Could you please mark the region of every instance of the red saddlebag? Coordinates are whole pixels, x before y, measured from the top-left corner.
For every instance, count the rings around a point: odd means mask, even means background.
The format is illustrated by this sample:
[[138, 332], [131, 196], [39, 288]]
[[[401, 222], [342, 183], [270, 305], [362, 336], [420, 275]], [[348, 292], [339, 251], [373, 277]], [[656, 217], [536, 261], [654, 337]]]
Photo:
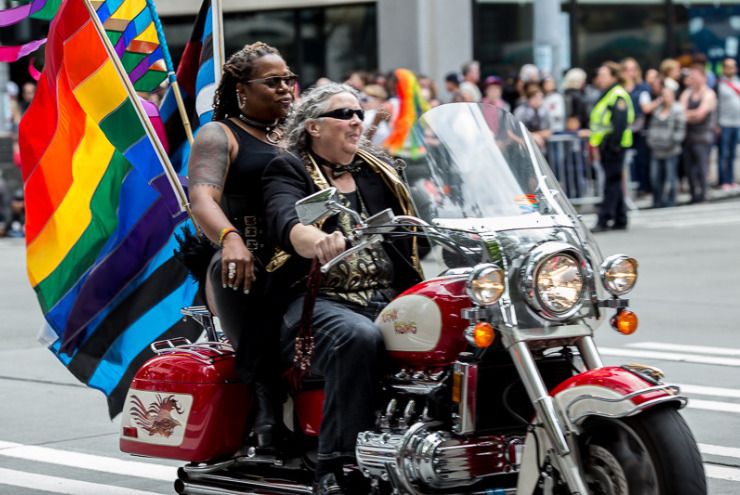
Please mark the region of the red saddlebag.
[[241, 446], [244, 437], [251, 399], [248, 387], [239, 381], [235, 371], [234, 350], [227, 344], [210, 342], [199, 344], [171, 346], [158, 351], [159, 355], [149, 360], [140, 368], [132, 382], [124, 404], [121, 426], [120, 449], [131, 454], [196, 462], [211, 461], [230, 456]]

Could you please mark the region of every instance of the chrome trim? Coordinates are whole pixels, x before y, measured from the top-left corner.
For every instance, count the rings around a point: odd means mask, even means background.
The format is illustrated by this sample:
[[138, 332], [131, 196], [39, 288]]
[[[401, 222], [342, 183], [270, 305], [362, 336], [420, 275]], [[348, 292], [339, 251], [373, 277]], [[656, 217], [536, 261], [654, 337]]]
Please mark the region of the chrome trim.
[[432, 382], [420, 381], [407, 384], [391, 384], [390, 387], [394, 390], [407, 394], [416, 395], [428, 395], [436, 391], [444, 385], [440, 382]]
[[[186, 353], [203, 363], [209, 365], [215, 361], [215, 357], [220, 357], [234, 354], [235, 352], [231, 344], [222, 342], [206, 342], [191, 344], [187, 339], [178, 337], [178, 338], [152, 343], [149, 348], [159, 356], [177, 353]], [[214, 352], [217, 356], [209, 356], [197, 351], [201, 349], [206, 348]], [[182, 344], [176, 344], [175, 341], [181, 340], [187, 342]], [[161, 345], [168, 345], [162, 349]]]
[[[669, 384], [662, 384], [638, 390], [616, 398], [602, 397], [591, 394], [584, 394], [571, 399], [565, 409], [565, 412], [570, 421], [577, 424], [587, 416], [595, 415], [605, 417], [616, 418], [629, 416], [656, 404], [669, 401], [675, 401], [681, 403], [681, 407], [685, 406], [688, 400], [685, 396], [680, 395], [680, 387]], [[576, 416], [572, 412], [573, 407], [579, 402], [586, 400], [592, 400], [605, 402], [614, 404], [630, 400], [635, 397], [643, 394], [660, 391], [669, 394], [667, 397], [661, 397], [644, 402], [618, 414], [612, 414], [596, 411], [586, 411]]]
[[589, 493], [580, 471], [578, 461], [568, 445], [563, 426], [554, 398], [549, 395], [529, 348], [524, 342], [517, 342], [509, 347], [509, 352], [537, 414], [538, 418], [543, 424], [548, 437], [555, 450], [555, 461], [571, 493], [585, 495]]
[[213, 320], [213, 314], [203, 305], [196, 306], [192, 306], [181, 308], [180, 313], [186, 317], [189, 317], [196, 321], [205, 331], [208, 339], [214, 341], [220, 340], [219, 336], [217, 333]]
[[631, 416], [656, 405], [669, 402], [677, 402], [680, 404], [679, 408], [685, 407], [689, 400], [684, 396], [666, 396], [650, 400], [635, 406], [629, 410], [619, 414], [611, 414], [596, 412], [585, 412], [570, 420], [575, 424], [580, 424], [588, 416], [596, 416], [615, 419]]
[[461, 375], [461, 383], [460, 400], [457, 413], [453, 418], [453, 424], [452, 429], [455, 433], [462, 434], [468, 434], [475, 431], [476, 417], [477, 388], [478, 374], [478, 369], [477, 364], [455, 361], [453, 373]]
[[627, 308], [629, 305], [629, 299], [623, 299], [615, 297], [611, 299], [597, 300], [597, 305], [600, 307], [616, 309]]
[[[175, 489], [178, 494], [199, 495], [243, 495], [246, 493], [271, 493], [279, 495], [310, 495], [314, 492], [312, 486], [280, 482], [271, 482], [255, 480], [250, 480], [226, 476], [210, 475], [196, 480], [186, 479], [179, 479], [175, 481]], [[230, 489], [222, 486], [214, 486], [207, 484], [209, 481], [223, 485], [231, 485]]]
[[[617, 297], [629, 293], [635, 286], [637, 282], [639, 274], [639, 263], [635, 258], [622, 254], [616, 254], [608, 257], [603, 261], [599, 269], [600, 278], [605, 289], [612, 295]], [[629, 289], [620, 292], [615, 290], [612, 290], [607, 283], [605, 276], [607, 271], [615, 264], [622, 260], [631, 260], [634, 262], [635, 270], [635, 281]]]
[[[558, 241], [549, 241], [533, 248], [527, 256], [525, 262], [522, 266], [520, 287], [525, 299], [543, 318], [553, 321], [561, 322], [570, 319], [582, 308], [590, 277], [589, 276], [588, 263], [578, 248], [570, 244]], [[568, 310], [562, 313], [556, 313], [544, 306], [539, 299], [539, 292], [536, 287], [537, 283], [536, 277], [543, 263], [552, 257], [559, 254], [571, 256], [576, 261], [583, 283], [577, 302]]]
[[604, 367], [603, 361], [602, 361], [596, 345], [591, 336], [583, 336], [576, 344], [579, 350], [580, 355], [587, 368], [591, 370]]

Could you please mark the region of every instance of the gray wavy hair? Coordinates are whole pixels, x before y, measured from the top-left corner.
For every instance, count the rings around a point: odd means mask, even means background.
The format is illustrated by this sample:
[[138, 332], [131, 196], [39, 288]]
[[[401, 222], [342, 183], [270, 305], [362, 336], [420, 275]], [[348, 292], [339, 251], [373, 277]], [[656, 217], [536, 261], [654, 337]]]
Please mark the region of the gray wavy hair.
[[[320, 115], [328, 111], [329, 101], [334, 95], [346, 93], [351, 94], [360, 102], [360, 93], [349, 85], [332, 82], [328, 84], [311, 88], [302, 94], [300, 104], [295, 106], [285, 125], [285, 133], [281, 146], [287, 151], [300, 156], [310, 149], [311, 141], [305, 125], [308, 121], [319, 118]], [[358, 144], [359, 148], [381, 158], [387, 158], [384, 152], [373, 147], [363, 133]]]

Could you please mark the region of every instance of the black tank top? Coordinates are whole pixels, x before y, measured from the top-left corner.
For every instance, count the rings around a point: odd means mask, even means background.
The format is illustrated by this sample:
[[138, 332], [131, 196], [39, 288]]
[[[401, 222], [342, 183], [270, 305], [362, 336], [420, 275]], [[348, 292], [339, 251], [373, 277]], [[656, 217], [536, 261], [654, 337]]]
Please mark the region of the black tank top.
[[270, 255], [268, 247], [264, 218], [261, 179], [262, 174], [266, 166], [279, 152], [277, 148], [256, 138], [232, 121], [227, 119], [222, 121], [235, 135], [238, 145], [238, 154], [230, 166], [225, 181], [222, 199], [222, 207], [232, 223], [242, 234], [249, 249], [264, 263]]

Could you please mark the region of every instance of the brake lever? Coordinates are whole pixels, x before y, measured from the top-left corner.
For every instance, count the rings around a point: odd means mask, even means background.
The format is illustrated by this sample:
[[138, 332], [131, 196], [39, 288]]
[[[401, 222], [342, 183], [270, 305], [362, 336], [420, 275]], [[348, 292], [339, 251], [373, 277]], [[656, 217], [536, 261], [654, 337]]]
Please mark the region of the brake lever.
[[322, 274], [326, 273], [337, 264], [344, 259], [375, 243], [382, 242], [383, 236], [379, 234], [374, 234], [349, 248], [330, 260], [325, 264], [321, 266], [320, 270]]

